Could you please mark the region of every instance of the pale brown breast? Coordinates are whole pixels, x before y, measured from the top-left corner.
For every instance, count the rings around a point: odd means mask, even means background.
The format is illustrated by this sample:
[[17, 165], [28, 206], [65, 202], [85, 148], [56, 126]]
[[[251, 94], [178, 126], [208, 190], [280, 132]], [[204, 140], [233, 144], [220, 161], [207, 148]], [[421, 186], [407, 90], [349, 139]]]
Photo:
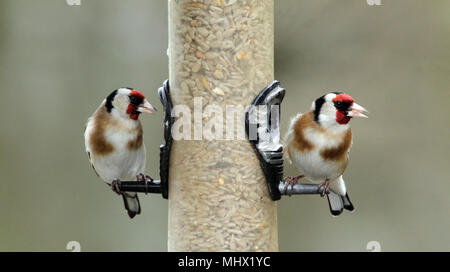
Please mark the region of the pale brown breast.
[[314, 121], [314, 116], [312, 111], [309, 112], [304, 114], [294, 123], [292, 142], [291, 142], [294, 148], [302, 152], [306, 152], [311, 150], [314, 149], [314, 145], [310, 141], [306, 139], [304, 132], [305, 129], [309, 127], [316, 127], [317, 129], [321, 129], [320, 128]]
[[141, 123], [139, 120], [137, 120], [138, 124], [137, 130], [137, 135], [135, 139], [131, 140], [127, 143], [127, 149], [131, 151], [133, 151], [137, 150], [141, 148], [143, 143], [143, 131]]
[[352, 132], [350, 128], [345, 132], [345, 133], [341, 143], [339, 143], [336, 147], [328, 148], [321, 150], [320, 154], [323, 159], [327, 161], [331, 161], [335, 162], [339, 165], [340, 175], [343, 174], [348, 164], [348, 154], [352, 139]]
[[107, 141], [105, 137], [106, 124], [110, 118], [109, 114], [106, 110], [102, 105], [96, 112], [92, 118], [93, 126], [94, 127], [90, 135], [90, 140], [89, 138], [91, 152], [97, 155], [108, 155], [114, 151], [114, 146]]
[[347, 160], [347, 156], [349, 149], [351, 145], [352, 137], [352, 132], [350, 128], [345, 132], [345, 133], [342, 139], [342, 140], [337, 146], [323, 149], [320, 153], [323, 159], [327, 160], [342, 161]]

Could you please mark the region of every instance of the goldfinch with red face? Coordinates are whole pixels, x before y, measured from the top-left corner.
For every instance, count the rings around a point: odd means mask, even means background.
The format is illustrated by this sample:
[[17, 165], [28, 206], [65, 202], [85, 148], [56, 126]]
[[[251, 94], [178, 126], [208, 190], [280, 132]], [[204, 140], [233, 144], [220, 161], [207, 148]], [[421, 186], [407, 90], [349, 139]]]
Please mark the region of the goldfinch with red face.
[[331, 214], [334, 216], [338, 216], [346, 209], [350, 211], [354, 210], [353, 204], [350, 202], [345, 183], [342, 176], [348, 164], [348, 155], [352, 142], [352, 132], [349, 123], [351, 118], [358, 117], [368, 118], [365, 114], [367, 111], [361, 106], [355, 103], [353, 97], [341, 92], [331, 92], [315, 100], [310, 111], [304, 114], [299, 114], [292, 119], [286, 138], [286, 146], [285, 150], [291, 162], [300, 173], [299, 176], [286, 178], [287, 186], [295, 184], [299, 179], [304, 177], [313, 182], [319, 184], [319, 188], [323, 187], [323, 191], [322, 196], [327, 195]]
[[136, 193], [120, 192], [118, 185], [121, 180], [132, 181], [136, 180], [141, 181], [145, 180], [144, 172], [146, 163], [146, 150], [143, 141], [143, 132], [141, 123], [138, 118], [141, 113], [152, 113], [157, 110], [146, 100], [144, 95], [140, 92], [131, 88], [119, 88], [111, 93], [102, 103], [92, 116], [88, 120], [84, 134], [86, 151], [92, 166], [99, 177], [109, 185], [117, 193], [122, 195], [125, 207], [130, 218], [133, 218], [136, 214], [140, 214], [141, 209], [138, 197]]

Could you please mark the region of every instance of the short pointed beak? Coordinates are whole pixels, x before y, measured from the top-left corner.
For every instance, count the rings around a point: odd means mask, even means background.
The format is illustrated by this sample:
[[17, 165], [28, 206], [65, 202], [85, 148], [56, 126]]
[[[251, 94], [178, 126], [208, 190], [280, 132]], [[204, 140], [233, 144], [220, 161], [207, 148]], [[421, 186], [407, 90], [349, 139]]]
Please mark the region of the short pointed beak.
[[145, 99], [143, 103], [138, 107], [138, 111], [142, 113], [146, 113], [150, 114], [157, 111], [158, 110]]
[[368, 112], [365, 108], [358, 104], [354, 103], [353, 104], [350, 112], [348, 112], [347, 116], [352, 117], [369, 118], [363, 113], [368, 113]]

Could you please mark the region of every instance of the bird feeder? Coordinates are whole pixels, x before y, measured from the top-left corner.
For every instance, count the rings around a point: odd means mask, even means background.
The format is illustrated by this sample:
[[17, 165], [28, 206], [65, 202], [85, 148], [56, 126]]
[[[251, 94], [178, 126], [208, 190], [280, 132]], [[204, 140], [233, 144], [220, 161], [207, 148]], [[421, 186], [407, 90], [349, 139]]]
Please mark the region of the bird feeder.
[[[248, 1], [218, 0], [191, 1], [186, 0], [169, 0], [169, 74], [170, 90], [173, 106], [182, 105], [187, 106], [192, 114], [190, 118], [190, 138], [173, 141], [170, 156], [169, 185], [169, 225], [168, 247], [169, 251], [278, 251], [276, 204], [269, 195], [264, 174], [250, 142], [245, 139], [238, 139], [240, 131], [244, 125], [243, 118], [237, 117], [225, 118], [231, 107], [237, 108], [249, 106], [261, 90], [274, 79], [274, 35], [273, 0], [252, 0]], [[231, 127], [224, 122], [233, 120], [236, 124], [231, 131], [222, 131], [222, 140], [206, 139], [205, 129], [218, 135], [217, 130], [207, 128], [205, 124], [217, 117], [206, 114], [208, 106], [217, 107], [223, 112], [224, 128]]]

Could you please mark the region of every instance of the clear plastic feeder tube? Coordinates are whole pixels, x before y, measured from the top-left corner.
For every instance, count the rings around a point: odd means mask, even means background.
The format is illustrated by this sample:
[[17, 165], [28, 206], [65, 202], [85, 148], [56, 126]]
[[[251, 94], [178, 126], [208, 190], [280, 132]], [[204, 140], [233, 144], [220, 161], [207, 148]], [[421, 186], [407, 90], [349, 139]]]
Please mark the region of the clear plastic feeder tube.
[[[169, 0], [169, 45], [170, 91], [174, 106], [185, 105], [190, 111], [190, 126], [173, 126], [186, 137], [181, 140], [174, 139], [171, 153], [169, 191], [169, 236], [168, 247], [169, 251], [278, 251], [276, 203], [271, 200], [259, 162], [249, 142], [245, 138], [243, 116], [237, 114], [232, 118], [227, 118], [231, 106], [241, 106], [245, 109], [262, 89], [274, 79], [274, 35], [273, 0]], [[211, 119], [216, 125], [219, 120], [223, 120], [223, 130], [211, 125]], [[233, 119], [235, 124], [230, 131], [228, 122]], [[217, 113], [217, 107], [222, 110], [222, 116]], [[216, 111], [210, 111], [215, 104]], [[215, 138], [211, 141], [211, 132]], [[181, 118], [180, 114], [175, 123]]]

